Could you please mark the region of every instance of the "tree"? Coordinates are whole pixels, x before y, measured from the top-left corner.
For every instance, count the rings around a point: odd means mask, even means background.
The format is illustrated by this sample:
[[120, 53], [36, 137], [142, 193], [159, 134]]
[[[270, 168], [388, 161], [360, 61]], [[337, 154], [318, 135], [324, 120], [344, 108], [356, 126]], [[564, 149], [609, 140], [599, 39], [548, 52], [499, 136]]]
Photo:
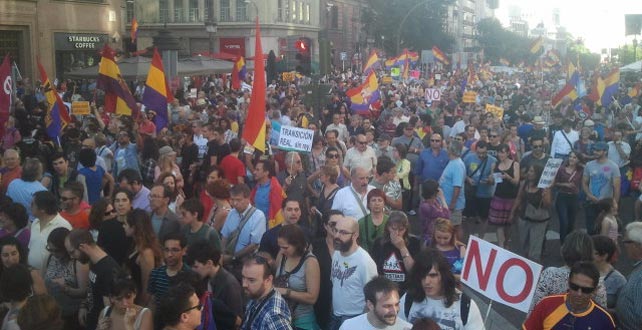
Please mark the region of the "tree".
[[267, 77], [267, 81], [270, 82], [277, 79], [276, 62], [276, 58], [275, 54], [273, 50], [271, 50], [268, 56], [266, 69], [267, 73], [266, 72]]
[[532, 63], [536, 60], [536, 55], [530, 54], [529, 47], [532, 40], [521, 36], [502, 27], [501, 23], [495, 18], [488, 18], [480, 21], [477, 26], [478, 33], [478, 41], [484, 52], [485, 61], [489, 60], [493, 63], [498, 63], [500, 58], [504, 58], [515, 64], [524, 61]]
[[[451, 52], [454, 44], [454, 38], [445, 32], [447, 9], [455, 0], [368, 0], [370, 6], [363, 12], [362, 19], [364, 30], [378, 42], [384, 35], [384, 49], [389, 54], [397, 55], [397, 43], [401, 49], [406, 48], [413, 50], [431, 49], [435, 45], [447, 53]], [[396, 32], [400, 31], [399, 37]]]

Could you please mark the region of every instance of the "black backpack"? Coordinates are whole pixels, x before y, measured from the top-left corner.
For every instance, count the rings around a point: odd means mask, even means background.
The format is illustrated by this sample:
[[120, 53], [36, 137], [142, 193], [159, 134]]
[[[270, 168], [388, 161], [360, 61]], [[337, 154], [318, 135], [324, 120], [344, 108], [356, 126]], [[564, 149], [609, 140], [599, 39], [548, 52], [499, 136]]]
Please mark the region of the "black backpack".
[[[467, 324], [470, 307], [471, 302], [471, 298], [462, 291], [460, 299], [460, 314], [463, 325]], [[406, 300], [404, 306], [404, 314], [407, 321], [408, 319], [409, 313], [413, 303], [413, 299], [406, 295]]]

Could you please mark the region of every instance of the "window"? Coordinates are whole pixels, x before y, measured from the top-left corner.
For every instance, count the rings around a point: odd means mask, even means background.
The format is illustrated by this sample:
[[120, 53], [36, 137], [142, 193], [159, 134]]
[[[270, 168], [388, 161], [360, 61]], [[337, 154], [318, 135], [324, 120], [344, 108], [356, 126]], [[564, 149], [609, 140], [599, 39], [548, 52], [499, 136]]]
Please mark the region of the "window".
[[331, 9], [331, 16], [330, 21], [331, 19], [330, 25], [331, 23], [331, 28], [336, 29], [338, 29], [339, 15], [338, 5], [334, 5]]
[[299, 5], [298, 12], [298, 22], [301, 23], [303, 22], [304, 18], [303, 8], [303, 4], [304, 3], [300, 2], [297, 4]]
[[159, 14], [160, 22], [162, 23], [169, 22], [169, 15], [168, 4], [168, 0], [160, 0], [159, 3]]
[[236, 21], [248, 21], [247, 9], [247, 5], [249, 5], [243, 0], [237, 0], [236, 3]]
[[310, 24], [310, 6], [311, 5], [307, 4], [305, 6], [305, 22], [306, 24]]
[[291, 4], [291, 10], [292, 14], [291, 18], [291, 22], [296, 22], [297, 16], [297, 6], [296, 1], [292, 1]]
[[230, 0], [220, 0], [220, 13], [219, 20], [224, 22], [226, 21], [230, 21]]
[[127, 23], [131, 23], [133, 19], [135, 16], [135, 12], [134, 5], [133, 1], [127, 1], [126, 4], [126, 17]]
[[188, 14], [189, 22], [198, 22], [200, 17], [199, 16], [198, 0], [189, 0], [189, 5]]
[[279, 21], [279, 22], [283, 20], [283, 10], [284, 12], [283, 4], [283, 0], [277, 0], [277, 21]]

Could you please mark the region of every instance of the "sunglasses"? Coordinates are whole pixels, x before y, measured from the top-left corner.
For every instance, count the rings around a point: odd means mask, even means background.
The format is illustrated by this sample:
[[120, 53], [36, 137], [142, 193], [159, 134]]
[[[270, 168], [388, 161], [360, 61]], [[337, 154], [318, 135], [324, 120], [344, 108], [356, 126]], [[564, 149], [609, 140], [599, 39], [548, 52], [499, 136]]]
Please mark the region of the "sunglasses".
[[189, 308], [181, 312], [181, 314], [183, 313], [187, 313], [191, 311], [192, 310], [199, 309], [197, 310], [202, 311], [204, 307], [201, 303], [200, 303], [195, 306]]
[[586, 287], [580, 286], [574, 283], [570, 282], [569, 283], [569, 289], [572, 291], [576, 291], [580, 290], [581, 292], [585, 294], [589, 294], [593, 292], [595, 289], [595, 287]]
[[339, 157], [339, 155], [337, 154], [330, 154], [326, 156], [328, 157], [326, 158], [334, 159], [334, 158], [338, 159]]
[[434, 142], [441, 142], [441, 140], [439, 139], [432, 139], [429, 141]]
[[116, 212], [116, 210], [114, 209], [110, 209], [112, 210], [106, 211], [104, 212], [104, 216], [108, 216], [112, 214], [115, 214]]

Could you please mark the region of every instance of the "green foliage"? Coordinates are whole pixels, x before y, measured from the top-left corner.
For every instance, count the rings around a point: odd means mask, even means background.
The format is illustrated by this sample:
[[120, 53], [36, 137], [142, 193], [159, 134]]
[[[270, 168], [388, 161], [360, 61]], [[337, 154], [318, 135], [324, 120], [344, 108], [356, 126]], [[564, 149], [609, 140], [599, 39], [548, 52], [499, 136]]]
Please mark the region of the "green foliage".
[[629, 44], [622, 46], [621, 46], [618, 51], [619, 55], [619, 61], [622, 66], [627, 65], [634, 62], [638, 59], [642, 58], [642, 47], [638, 46], [636, 51], [634, 51], [634, 49], [633, 45], [627, 45]]
[[527, 64], [535, 62], [536, 54], [531, 54], [529, 49], [532, 41], [513, 32], [504, 29], [499, 21], [495, 18], [487, 18], [479, 22], [477, 26], [478, 32], [478, 41], [481, 47], [484, 51], [485, 62], [489, 60], [494, 64], [498, 64], [501, 57], [509, 60], [513, 65], [523, 61]]
[[[447, 12], [448, 5], [452, 4], [455, 0], [368, 0], [370, 7], [363, 12], [362, 21], [365, 29], [374, 39], [377, 47], [381, 46], [381, 36], [384, 36], [384, 49], [388, 55], [396, 56], [396, 48], [398, 43], [401, 49], [406, 48], [418, 51], [424, 49], [430, 49], [436, 45], [445, 52], [451, 53], [455, 40], [445, 32]], [[400, 31], [400, 37], [397, 36], [397, 31]], [[401, 25], [405, 17], [405, 22]]]

